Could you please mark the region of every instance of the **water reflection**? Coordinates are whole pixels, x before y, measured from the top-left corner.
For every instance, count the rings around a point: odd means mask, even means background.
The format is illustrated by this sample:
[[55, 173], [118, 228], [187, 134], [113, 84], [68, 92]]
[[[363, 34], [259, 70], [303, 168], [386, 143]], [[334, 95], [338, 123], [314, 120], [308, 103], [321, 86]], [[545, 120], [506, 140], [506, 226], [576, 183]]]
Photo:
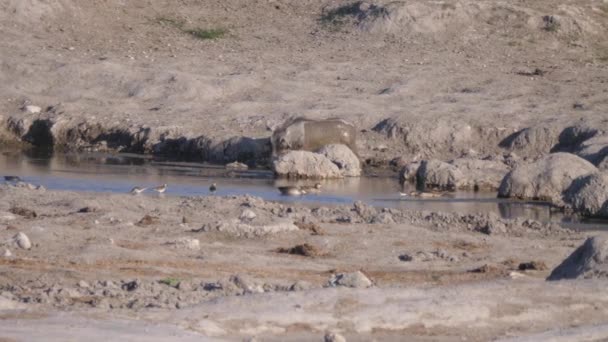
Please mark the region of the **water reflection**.
[[[497, 199], [494, 192], [454, 192], [451, 197], [427, 199], [399, 196], [400, 191], [408, 192], [416, 190], [411, 185], [402, 190], [396, 179], [385, 177], [350, 178], [320, 182], [323, 188], [321, 193], [298, 197], [282, 197], [275, 187], [289, 185], [314, 185], [316, 181], [303, 181], [275, 180], [272, 173], [267, 170], [253, 170], [243, 171], [227, 170], [222, 166], [197, 163], [173, 162], [138, 155], [118, 154], [79, 153], [52, 154], [47, 151], [5, 151], [0, 154], [0, 175], [18, 175], [26, 181], [43, 185], [50, 189], [95, 192], [127, 192], [134, 186], [152, 187], [164, 183], [169, 184], [166, 195], [195, 196], [210, 196], [208, 188], [213, 181], [218, 184], [217, 196], [249, 194], [271, 200], [291, 202], [306, 202], [332, 204], [349, 204], [359, 199], [379, 207], [395, 207], [414, 210], [439, 211], [466, 213], [493, 212], [505, 218], [523, 217], [541, 221], [556, 221], [565, 222], [572, 226], [579, 224], [575, 219], [551, 210], [550, 206], [540, 203], [511, 201], [507, 199]], [[593, 227], [606, 227], [606, 222], [590, 222]]]

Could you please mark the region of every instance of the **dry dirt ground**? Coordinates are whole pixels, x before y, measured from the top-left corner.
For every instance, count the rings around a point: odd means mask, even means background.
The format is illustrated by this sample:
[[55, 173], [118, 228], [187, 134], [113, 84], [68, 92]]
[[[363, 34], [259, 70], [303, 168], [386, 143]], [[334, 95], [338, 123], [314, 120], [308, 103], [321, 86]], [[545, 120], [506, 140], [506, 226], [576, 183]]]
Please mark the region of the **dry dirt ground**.
[[[447, 1], [377, 2], [365, 11], [347, 1], [216, 0], [204, 1], [108, 1], [98, 2], [22, 0], [0, 1], [0, 21], [2, 61], [0, 68], [0, 111], [6, 139], [22, 140], [37, 118], [51, 121], [32, 130], [50, 130], [55, 139], [25, 137], [26, 140], [78, 148], [106, 141], [110, 147], [126, 147], [136, 151], [171, 153], [176, 151], [156, 145], [163, 140], [203, 136], [217, 143], [233, 137], [269, 137], [272, 128], [289, 117], [302, 115], [313, 118], [341, 117], [355, 122], [362, 131], [361, 156], [389, 160], [395, 157], [452, 157], [471, 152], [500, 153], [499, 142], [517, 130], [535, 124], [567, 124], [582, 119], [591, 122], [605, 120], [608, 112], [608, 4], [604, 0], [584, 1]], [[19, 109], [29, 103], [43, 108], [40, 114], [28, 114]], [[201, 39], [192, 35], [196, 33], [222, 35], [219, 39]], [[392, 124], [377, 132], [370, 130], [387, 118]]]
[[[608, 298], [604, 294], [605, 281], [587, 280], [547, 282], [548, 273], [581, 243], [587, 235], [529, 221], [509, 221], [486, 216], [412, 212], [393, 209], [376, 209], [359, 204], [349, 207], [288, 206], [249, 196], [192, 198], [54, 192], [4, 186], [0, 190], [0, 239], [12, 255], [0, 257], [0, 337], [9, 340], [65, 340], [66, 335], [96, 340], [118, 339], [147, 340], [152, 332], [158, 340], [174, 338], [193, 339], [246, 340], [253, 337], [260, 341], [321, 340], [327, 331], [339, 332], [349, 340], [402, 340], [404, 335], [420, 341], [485, 340], [497, 338], [555, 338], [562, 336], [607, 338]], [[359, 271], [371, 281], [335, 282], [336, 276]], [[28, 235], [32, 249], [19, 248], [12, 239], [20, 232]], [[534, 262], [533, 270], [520, 270], [520, 264]], [[487, 232], [486, 226], [505, 228]]]
[[[0, 140], [72, 148], [109, 148], [152, 153], [184, 152], [167, 142], [203, 137], [201, 145], [224, 144], [220, 162], [234, 161], [225, 142], [232, 137], [266, 138], [275, 126], [291, 116], [342, 117], [356, 123], [361, 132], [359, 151], [364, 159], [420, 158], [503, 153], [499, 143], [517, 130], [534, 125], [567, 125], [579, 121], [608, 128], [608, 4], [607, 0], [471, 1], [379, 1], [368, 4], [325, 0], [166, 0], [152, 1], [0, 0]], [[47, 192], [0, 187], [0, 238], [13, 255], [0, 258], [0, 340], [66, 340], [66, 334], [81, 340], [246, 340], [254, 336], [258, 341], [321, 340], [326, 331], [337, 331], [350, 340], [403, 340], [403, 336], [422, 341], [483, 340], [600, 340], [608, 338], [605, 281], [544, 281], [550, 270], [580, 244], [586, 236], [533, 222], [504, 222], [484, 216], [374, 210], [369, 208], [287, 206], [244, 196], [233, 198], [184, 198]], [[371, 288], [326, 287], [333, 275], [361, 271], [374, 283]], [[19, 231], [26, 234], [34, 246], [28, 250], [13, 247], [12, 239]], [[517, 271], [519, 263], [534, 261], [540, 270]], [[239, 218], [247, 208], [257, 215], [252, 221]], [[40, 106], [40, 114], [22, 110], [25, 105]]]

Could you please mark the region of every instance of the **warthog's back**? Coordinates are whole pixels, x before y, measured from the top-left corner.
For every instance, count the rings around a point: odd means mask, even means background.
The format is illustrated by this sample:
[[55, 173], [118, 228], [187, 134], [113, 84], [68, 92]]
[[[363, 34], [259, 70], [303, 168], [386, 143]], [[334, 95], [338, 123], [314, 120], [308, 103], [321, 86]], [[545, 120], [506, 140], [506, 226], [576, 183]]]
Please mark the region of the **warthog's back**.
[[327, 119], [329, 120], [317, 121], [312, 121], [306, 122], [304, 126], [305, 130], [305, 134], [304, 145], [301, 149], [314, 151], [326, 145], [333, 144], [343, 144], [348, 146], [352, 151], [356, 153], [356, 129], [353, 125], [343, 120], [337, 119]]
[[271, 140], [273, 145], [273, 151], [276, 156], [290, 150], [300, 150], [315, 151], [326, 145], [333, 144], [343, 144], [349, 147], [352, 151], [356, 153], [356, 129], [354, 125], [342, 119], [311, 120], [303, 118], [297, 118], [284, 124], [274, 132]]

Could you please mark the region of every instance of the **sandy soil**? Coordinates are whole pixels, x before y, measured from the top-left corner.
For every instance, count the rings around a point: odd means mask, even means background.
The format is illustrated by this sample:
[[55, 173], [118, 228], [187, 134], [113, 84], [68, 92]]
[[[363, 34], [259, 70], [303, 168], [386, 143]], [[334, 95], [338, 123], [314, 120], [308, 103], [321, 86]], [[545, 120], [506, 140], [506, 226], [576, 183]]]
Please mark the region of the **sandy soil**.
[[[294, 2], [278, 1], [162, 1], [115, 1], [85, 4], [71, 0], [48, 3], [37, 0], [6, 0], [1, 3], [0, 29], [3, 35], [0, 112], [12, 138], [20, 139], [36, 118], [52, 118], [54, 132], [80, 126], [82, 138], [92, 144], [97, 136], [90, 127], [99, 124], [102, 132], [128, 131], [139, 139], [149, 139], [150, 145], [166, 138], [203, 136], [220, 141], [235, 136], [268, 137], [271, 129], [288, 117], [302, 115], [313, 118], [342, 117], [356, 123], [363, 132], [360, 143], [362, 156], [389, 160], [398, 156], [424, 156], [453, 157], [467, 152], [494, 153], [501, 150], [497, 144], [516, 130], [538, 123], [570, 123], [579, 119], [602, 120], [608, 111], [608, 98], [606, 94], [608, 47], [605, 39], [607, 11], [604, 1], [539, 1], [517, 4], [507, 1], [446, 1], [444, 5], [420, 1], [397, 5], [389, 18], [359, 18], [335, 15], [333, 25], [322, 19], [349, 2], [315, 0]], [[185, 31], [194, 29], [225, 29], [227, 33], [220, 40], [200, 40]], [[400, 134], [370, 131], [384, 119], [395, 119]], [[28, 103], [42, 107], [42, 114], [27, 114], [19, 109]], [[83, 142], [73, 138], [65, 144], [72, 148], [82, 147]], [[559, 23], [548, 27], [542, 16], [551, 16]], [[151, 128], [151, 132], [136, 134], [144, 127]]]
[[[463, 218], [456, 214], [428, 213], [376, 209], [359, 204], [354, 207], [287, 206], [248, 196], [221, 198], [179, 198], [175, 197], [89, 194], [34, 190], [5, 186], [0, 189], [0, 238], [13, 256], [0, 258], [0, 290], [2, 301], [1, 337], [34, 340], [45, 339], [28, 331], [47, 328], [57, 341], [66, 337], [59, 326], [69, 323], [75, 334], [88, 334], [112, 325], [125, 336], [138, 336], [139, 332], [160, 323], [170, 326], [163, 332], [237, 340], [256, 336], [260, 340], [320, 340], [326, 331], [337, 331], [353, 340], [398, 340], [404, 333], [422, 340], [455, 340], [463, 336], [480, 341], [496, 337], [520, 337], [550, 331], [561, 334], [562, 329], [607, 322], [608, 298], [602, 295], [603, 281], [574, 281], [546, 282], [544, 278], [588, 235], [528, 221], [507, 221], [481, 215]], [[329, 286], [332, 276], [361, 270], [373, 285]], [[18, 247], [11, 239], [20, 232], [26, 233], [34, 247], [28, 250]], [[520, 263], [535, 261], [538, 270], [519, 271]], [[489, 233], [483, 228], [490, 224], [499, 227], [499, 220], [507, 228]], [[307, 244], [306, 248], [295, 249], [297, 254], [289, 254], [291, 248]], [[605, 328], [599, 328], [598, 336], [606, 336]]]

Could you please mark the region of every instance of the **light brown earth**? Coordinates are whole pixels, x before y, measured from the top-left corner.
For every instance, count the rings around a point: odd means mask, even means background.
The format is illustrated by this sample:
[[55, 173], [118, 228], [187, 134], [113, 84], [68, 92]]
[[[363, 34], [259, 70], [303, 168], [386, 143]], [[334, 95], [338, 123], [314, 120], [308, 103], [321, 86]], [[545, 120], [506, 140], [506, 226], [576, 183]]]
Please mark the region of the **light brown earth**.
[[[499, 142], [518, 129], [540, 123], [565, 125], [583, 118], [589, 122], [605, 121], [608, 111], [608, 46], [605, 37], [608, 30], [608, 4], [604, 1], [493, 1], [393, 2], [390, 17], [367, 18], [358, 22], [350, 16], [341, 24], [329, 24], [321, 18], [349, 1], [223, 1], [113, 1], [97, 2], [22, 0], [5, 0], [0, 3], [2, 65], [0, 75], [0, 113], [3, 122], [25, 120], [17, 131], [25, 133], [35, 118], [52, 118], [54, 134], [79, 126], [85, 143], [74, 137], [63, 137], [56, 142], [76, 149], [112, 137], [98, 138], [97, 123], [101, 132], [124, 131], [147, 142], [146, 151], [154, 152], [152, 145], [167, 138], [204, 136], [218, 142], [234, 136], [269, 137], [271, 129], [289, 117], [302, 115], [313, 118], [341, 117], [356, 123], [363, 132], [360, 143], [362, 156], [388, 160], [398, 156], [454, 157], [464, 153], [497, 153]], [[194, 29], [223, 29], [228, 31], [221, 39], [203, 41], [183, 31]], [[384, 134], [369, 131], [383, 119], [396, 119], [397, 128]], [[25, 103], [40, 106], [44, 113], [32, 115], [19, 110]], [[542, 17], [551, 15], [558, 24], [548, 25]], [[150, 127], [152, 132], [136, 134], [143, 127]], [[20, 139], [12, 132], [6, 134], [12, 139]]]
[[[255, 336], [260, 340], [321, 340], [326, 331], [337, 331], [352, 340], [400, 340], [405, 333], [414, 340], [461, 340], [483, 341], [493, 338], [521, 337], [544, 332], [553, 338], [571, 328], [599, 324], [594, 334], [607, 338], [608, 300], [602, 293], [606, 282], [590, 280], [546, 282], [544, 277], [589, 235], [564, 230], [556, 226], [520, 221], [501, 221], [509, 228], [488, 234], [479, 231], [488, 223], [498, 226], [498, 219], [454, 214], [426, 214], [397, 210], [377, 210], [366, 206], [344, 207], [289, 206], [248, 196], [217, 198], [185, 198], [151, 195], [117, 195], [56, 192], [4, 186], [0, 189], [0, 239], [13, 256], [0, 258], [0, 337], [18, 340], [65, 340], [63, 325], [70, 325], [74, 335], [95, 339], [107, 338], [102, 329], [117, 329], [116, 338], [131, 336], [135, 341], [148, 337], [142, 332], [161, 324], [158, 339], [167, 334], [214, 337], [223, 340], [241, 340]], [[362, 271], [373, 283], [372, 288], [327, 287], [334, 274]], [[280, 250], [307, 243], [315, 252], [308, 256], [285, 253]], [[11, 240], [19, 232], [27, 234], [33, 246], [29, 251], [18, 247]], [[535, 261], [539, 270], [519, 271], [519, 263]], [[255, 213], [255, 219], [239, 219], [247, 209]], [[402, 261], [404, 253], [414, 257], [412, 261]], [[252, 226], [258, 229], [256, 234], [246, 234]], [[184, 239], [199, 241], [188, 245]], [[272, 226], [276, 231], [264, 234]]]
[[[169, 139], [205, 137], [219, 143], [235, 136], [263, 138], [287, 118], [301, 115], [313, 118], [342, 117], [355, 123], [362, 130], [358, 149], [363, 159], [440, 158], [503, 153], [498, 143], [519, 129], [534, 125], [564, 127], [579, 120], [608, 130], [608, 4], [607, 0], [509, 1], [378, 2], [393, 10], [391, 17], [350, 18], [339, 24], [323, 22], [323, 16], [347, 2], [312, 0], [295, 1], [267, 0], [150, 1], [0, 0], [0, 140], [25, 141], [36, 119], [49, 119], [55, 144], [70, 148], [98, 147], [101, 140], [117, 148], [123, 135], [142, 143], [134, 152], [168, 153], [158, 144]], [[67, 336], [90, 340], [248, 339], [254, 335], [259, 341], [321, 340], [326, 331], [337, 331], [350, 340], [404, 340], [434, 341], [507, 339], [522, 340], [607, 340], [608, 305], [603, 280], [545, 282], [544, 277], [583, 241], [586, 235], [528, 222], [503, 222], [486, 234], [483, 224], [497, 219], [396, 211], [361, 215], [347, 207], [313, 209], [300, 204], [290, 207], [253, 198], [184, 198], [47, 192], [2, 186], [0, 190], [0, 241], [4, 242], [23, 231], [35, 246], [29, 251], [9, 245], [12, 257], [0, 257], [0, 341], [65, 340]], [[324, 288], [333, 274], [360, 270], [374, 282], [372, 289]], [[302, 229], [261, 236], [235, 236], [214, 229], [294, 229], [293, 221], [317, 224], [320, 235]], [[224, 29], [227, 33], [219, 39], [199, 39], [184, 31], [196, 29]], [[316, 248], [320, 255], [311, 257], [276, 252], [306, 243]], [[544, 261], [546, 270], [518, 272], [519, 262]], [[400, 261], [399, 255], [426, 252], [431, 261]], [[246, 207], [258, 215], [251, 223], [235, 222]], [[37, 217], [29, 219], [9, 212], [17, 207], [35, 210]], [[21, 109], [25, 104], [42, 107], [41, 114], [29, 114]], [[187, 249], [188, 239], [199, 239], [200, 249]], [[377, 132], [371, 129], [386, 119], [392, 119]], [[75, 213], [86, 206], [91, 212]]]

